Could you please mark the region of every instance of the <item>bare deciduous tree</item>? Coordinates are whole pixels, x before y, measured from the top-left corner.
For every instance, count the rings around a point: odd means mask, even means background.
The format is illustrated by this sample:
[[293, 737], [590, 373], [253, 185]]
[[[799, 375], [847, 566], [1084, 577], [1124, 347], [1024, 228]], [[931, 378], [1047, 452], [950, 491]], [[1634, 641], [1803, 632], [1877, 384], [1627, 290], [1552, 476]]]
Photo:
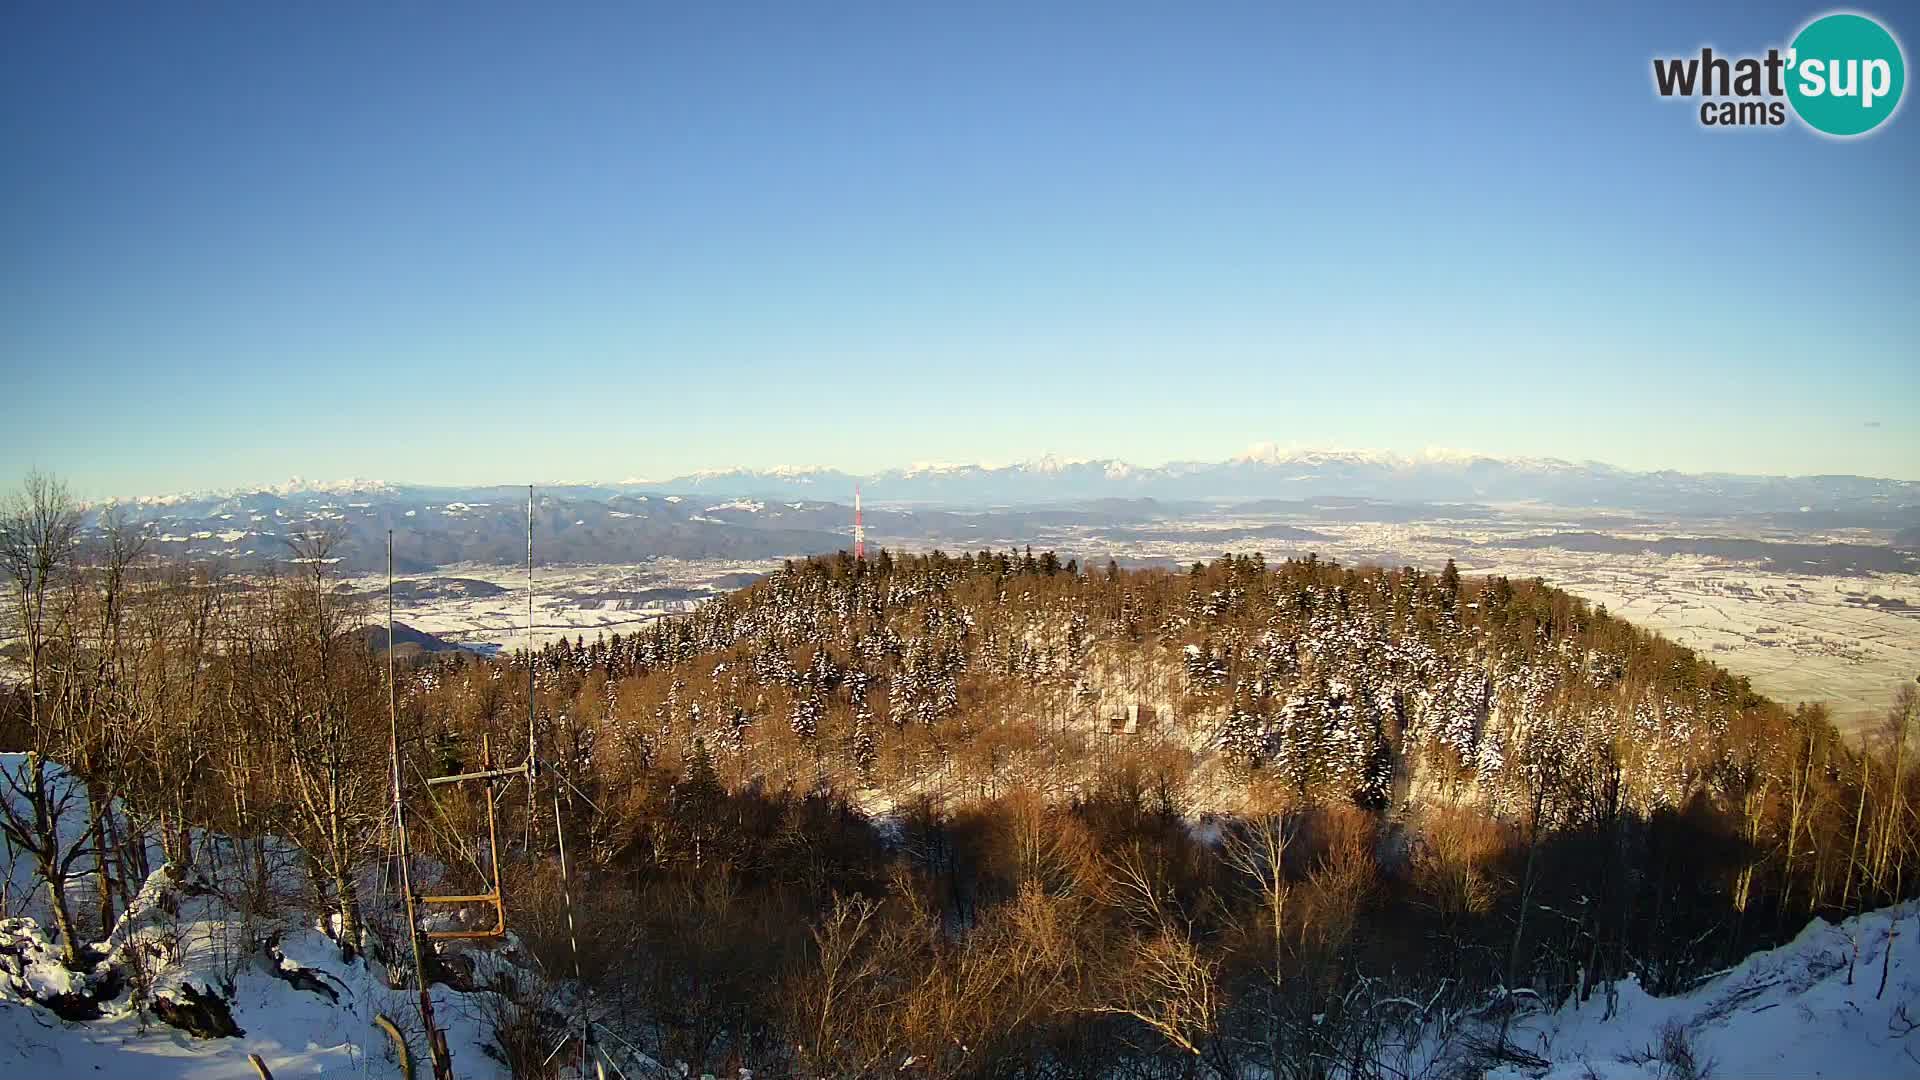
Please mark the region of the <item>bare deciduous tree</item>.
[[5, 770], [6, 798], [0, 798], [0, 829], [16, 847], [31, 852], [46, 888], [64, 960], [71, 965], [79, 960], [79, 945], [66, 893], [69, 872], [86, 850], [85, 835], [62, 836], [61, 817], [76, 797], [76, 784], [48, 776], [48, 758], [59, 749], [62, 723], [69, 714], [73, 658], [70, 654], [58, 666], [59, 695], [49, 694], [49, 633], [53, 623], [66, 623], [69, 612], [49, 609], [49, 601], [59, 602], [61, 578], [71, 570], [82, 516], [63, 482], [37, 471], [28, 474], [20, 490], [0, 506], [0, 561], [14, 589], [19, 624], [28, 660], [28, 752], [21, 768]]

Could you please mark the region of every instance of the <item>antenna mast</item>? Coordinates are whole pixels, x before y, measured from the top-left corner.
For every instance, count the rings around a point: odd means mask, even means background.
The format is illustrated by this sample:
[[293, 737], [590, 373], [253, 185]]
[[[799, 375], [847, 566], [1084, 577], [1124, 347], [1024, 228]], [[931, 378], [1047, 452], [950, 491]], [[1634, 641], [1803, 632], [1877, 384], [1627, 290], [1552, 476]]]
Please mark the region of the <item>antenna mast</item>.
[[854, 556], [856, 560], [864, 560], [865, 556], [864, 539], [864, 529], [862, 520], [861, 499], [859, 485], [855, 484], [855, 493], [854, 522], [853, 528], [854, 546]]
[[538, 770], [536, 746], [535, 693], [534, 662], [535, 652], [534, 629], [534, 487], [529, 483], [527, 507], [527, 625], [528, 681], [527, 694], [529, 709], [528, 736], [526, 767], [529, 784], [529, 808], [533, 803], [533, 781], [537, 778]]
[[[427, 779], [428, 788], [475, 781], [485, 785], [491, 878], [489, 891], [477, 894], [415, 897], [405, 856], [406, 836], [401, 796], [397, 727], [397, 699], [394, 692], [392, 648], [393, 605], [392, 534], [390, 530], [388, 552], [388, 674], [395, 819], [402, 853], [402, 875], [416, 968], [421, 974], [420, 1008], [433, 1060], [435, 1080], [454, 1080], [444, 1032], [436, 1026], [422, 961], [422, 938], [490, 939], [504, 936], [506, 928], [494, 794], [497, 783], [524, 775], [528, 782], [529, 853], [538, 771], [534, 660], [534, 488], [529, 484], [527, 507], [527, 599], [528, 737], [526, 761], [517, 766], [495, 767], [488, 737], [483, 734], [481, 770]], [[494, 913], [493, 926], [474, 930], [444, 930], [422, 934], [415, 913], [415, 904], [488, 905]], [[556, 781], [553, 808], [562, 886], [576, 981], [582, 983], [560, 794]], [[581, 1041], [581, 1076], [590, 1061], [599, 1080], [604, 1080], [603, 1051], [595, 1045], [591, 1012], [582, 1008], [577, 1035], [571, 1024], [554, 1052], [576, 1037]]]
[[416, 898], [410, 874], [410, 857], [402, 788], [400, 759], [398, 745], [397, 692], [394, 668], [394, 533], [389, 529], [387, 541], [387, 630], [386, 671], [389, 702], [391, 777], [394, 821], [402, 891], [416, 978], [419, 990], [419, 1009], [436, 1080], [452, 1080], [451, 1055], [442, 1032], [436, 1024], [424, 960], [424, 952], [416, 908]]
[[528, 485], [528, 596], [527, 649], [528, 729], [527, 758], [518, 765], [496, 767], [491, 750], [490, 736], [483, 734], [481, 741], [482, 757], [480, 770], [428, 778], [429, 788], [443, 785], [476, 782], [484, 784], [491, 872], [488, 891], [480, 893], [422, 897], [420, 902], [430, 904], [472, 905], [483, 904], [492, 909], [494, 920], [491, 927], [467, 930], [443, 930], [426, 933], [429, 939], [496, 939], [507, 932], [497, 828], [495, 791], [497, 783], [525, 776], [529, 785], [527, 820], [529, 846], [536, 805], [534, 782], [537, 772], [535, 708], [533, 697], [535, 691], [533, 633], [532, 549], [534, 488]]
[[[436, 1080], [455, 1080], [444, 1031], [435, 1024], [424, 960], [427, 954], [422, 939], [494, 939], [507, 933], [495, 808], [497, 784], [524, 775], [528, 782], [528, 816], [529, 837], [537, 803], [535, 783], [538, 772], [534, 663], [533, 518], [535, 505], [533, 485], [529, 485], [527, 507], [527, 595], [528, 735], [526, 759], [518, 766], [496, 767], [488, 735], [482, 734], [480, 770], [425, 779], [428, 787], [474, 782], [483, 784], [488, 830], [489, 872], [486, 892], [472, 894], [416, 896], [411, 880], [398, 745], [397, 697], [393, 653], [394, 574], [393, 569], [393, 533], [388, 533], [388, 645], [387, 664], [394, 819], [401, 862], [401, 874], [410, 936], [420, 988], [420, 1008]], [[492, 926], [468, 930], [421, 931], [417, 905], [485, 905], [493, 910]], [[591, 1045], [591, 1023], [583, 1028], [583, 1057]], [[566, 873], [564, 838], [560, 837], [563, 880]], [[572, 913], [570, 892], [567, 897], [570, 926]], [[556, 792], [556, 831], [560, 828]]]

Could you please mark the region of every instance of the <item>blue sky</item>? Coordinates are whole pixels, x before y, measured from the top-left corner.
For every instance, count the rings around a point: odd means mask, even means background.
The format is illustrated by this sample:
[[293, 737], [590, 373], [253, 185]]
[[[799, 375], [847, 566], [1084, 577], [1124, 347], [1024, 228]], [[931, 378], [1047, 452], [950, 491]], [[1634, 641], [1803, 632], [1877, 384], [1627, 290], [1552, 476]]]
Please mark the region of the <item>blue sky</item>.
[[[1866, 140], [1828, 142], [1802, 129], [1703, 131], [1691, 104], [1653, 95], [1651, 57], [1781, 46], [1820, 6], [1524, 5], [1443, 16], [1426, 6], [895, 4], [378, 6], [353, 4], [7, 4], [0, 20], [0, 370], [6, 389], [0, 476], [41, 465], [93, 496], [351, 475], [433, 482], [656, 478], [707, 466], [818, 463], [860, 470], [921, 460], [1015, 460], [1048, 452], [1140, 461], [1226, 457], [1257, 441], [1410, 450], [1434, 446], [1605, 460], [1630, 467], [1920, 477], [1920, 231], [1914, 197], [1920, 121], [1910, 106]], [[1882, 11], [1913, 57], [1912, 10]]]

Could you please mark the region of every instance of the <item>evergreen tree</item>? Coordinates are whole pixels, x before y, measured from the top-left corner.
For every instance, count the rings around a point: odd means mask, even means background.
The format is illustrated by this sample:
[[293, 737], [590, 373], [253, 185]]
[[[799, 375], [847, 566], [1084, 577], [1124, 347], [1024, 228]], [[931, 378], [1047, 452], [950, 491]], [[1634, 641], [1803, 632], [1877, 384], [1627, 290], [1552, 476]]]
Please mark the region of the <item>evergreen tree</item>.
[[672, 838], [698, 869], [713, 855], [713, 843], [720, 830], [726, 793], [702, 739], [696, 738], [688, 755], [683, 778], [673, 786], [670, 798]]
[[790, 719], [790, 723], [793, 731], [802, 738], [811, 739], [817, 735], [819, 723], [824, 712], [824, 703], [812, 692], [803, 692], [794, 697]]

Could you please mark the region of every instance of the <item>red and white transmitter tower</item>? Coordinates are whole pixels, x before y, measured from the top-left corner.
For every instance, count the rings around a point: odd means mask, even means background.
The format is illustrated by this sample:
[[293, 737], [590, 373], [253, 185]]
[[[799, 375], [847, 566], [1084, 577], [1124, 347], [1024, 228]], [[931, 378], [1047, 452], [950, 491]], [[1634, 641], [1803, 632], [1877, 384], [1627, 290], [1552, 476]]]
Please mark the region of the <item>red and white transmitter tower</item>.
[[860, 488], [856, 484], [853, 525], [854, 557], [858, 560], [863, 560], [865, 556], [864, 543], [864, 531], [862, 519]]

